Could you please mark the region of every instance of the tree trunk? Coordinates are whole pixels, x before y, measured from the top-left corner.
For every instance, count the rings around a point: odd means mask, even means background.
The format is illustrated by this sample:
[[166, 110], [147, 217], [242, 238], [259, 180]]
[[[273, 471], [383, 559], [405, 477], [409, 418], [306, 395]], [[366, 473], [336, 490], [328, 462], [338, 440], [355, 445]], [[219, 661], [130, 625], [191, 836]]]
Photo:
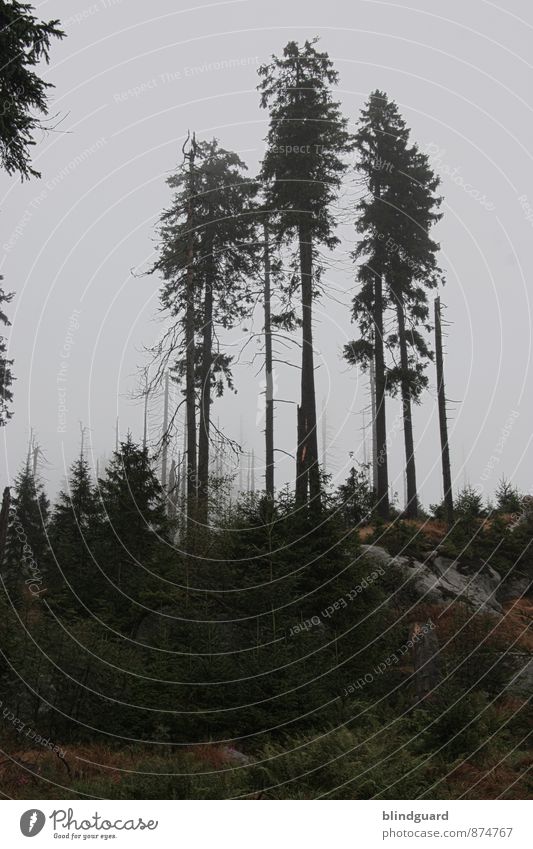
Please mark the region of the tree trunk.
[[409, 366], [403, 299], [401, 293], [396, 296], [397, 302], [397, 312], [398, 332], [400, 351], [400, 360], [402, 372], [401, 385], [402, 408], [406, 462], [407, 501], [405, 509], [405, 516], [411, 519], [416, 518], [418, 511], [418, 502], [416, 478], [416, 472], [412, 418], [412, 404], [408, 370]]
[[272, 330], [271, 325], [271, 299], [270, 258], [268, 224], [264, 223], [264, 322], [265, 344], [265, 371], [266, 377], [265, 396], [265, 486], [267, 499], [274, 500], [274, 413], [273, 380]]
[[370, 363], [370, 371], [369, 380], [370, 384], [371, 406], [372, 432], [372, 487], [375, 495], [377, 494], [378, 484], [378, 453], [377, 444], [376, 421], [376, 399], [375, 376], [375, 362], [373, 358]]
[[146, 379], [146, 382], [144, 394], [144, 411], [143, 434], [143, 450], [147, 450], [147, 443], [148, 421], [148, 404], [149, 394], [148, 383], [148, 379]]
[[[213, 274], [208, 272], [205, 286], [204, 301], [202, 357], [200, 396], [199, 434], [198, 447], [198, 502], [197, 519], [199, 524], [207, 527], [208, 521], [209, 495], [209, 464], [210, 430], [211, 386], [212, 350], [213, 330]], [[212, 272], [212, 256], [213, 244], [211, 240], [206, 249], [206, 263]]]
[[296, 488], [295, 492], [296, 498], [296, 503], [299, 507], [303, 507], [307, 503], [308, 481], [308, 472], [305, 463], [305, 431], [302, 407], [297, 404], [297, 442], [296, 465]]
[[448, 438], [444, 376], [441, 319], [440, 297], [437, 297], [434, 302], [435, 314], [435, 341], [438, 403], [443, 481], [443, 490], [447, 521], [451, 525], [454, 520], [454, 514], [449, 447]]
[[302, 313], [302, 347], [300, 420], [301, 430], [299, 436], [297, 470], [301, 466], [300, 483], [297, 479], [296, 494], [297, 506], [303, 506], [309, 497], [311, 511], [317, 513], [320, 509], [320, 477], [318, 461], [318, 450], [317, 427], [312, 321], [312, 247], [310, 226], [304, 221], [299, 228], [299, 237]]
[[375, 273], [374, 278], [374, 309], [373, 313], [374, 335], [374, 356], [375, 378], [376, 408], [376, 423], [375, 427], [377, 447], [377, 511], [379, 516], [384, 519], [389, 519], [388, 463], [387, 456], [386, 416], [385, 399], [386, 387], [383, 334], [383, 281], [381, 273]]
[[187, 531], [189, 542], [192, 542], [196, 509], [197, 491], [196, 419], [195, 358], [195, 314], [194, 291], [195, 287], [193, 263], [194, 259], [194, 183], [195, 138], [193, 134], [192, 146], [189, 155], [188, 237], [187, 260], [187, 295], [185, 327], [186, 361], [186, 409], [187, 431]]
[[3, 492], [2, 504], [0, 514], [0, 566], [3, 566], [7, 537], [9, 520], [10, 500], [10, 491], [9, 487], [6, 487]]
[[164, 403], [163, 422], [162, 445], [161, 485], [165, 493], [167, 489], [168, 445], [169, 441], [168, 428], [169, 398], [169, 375], [167, 370], [165, 375], [164, 390]]

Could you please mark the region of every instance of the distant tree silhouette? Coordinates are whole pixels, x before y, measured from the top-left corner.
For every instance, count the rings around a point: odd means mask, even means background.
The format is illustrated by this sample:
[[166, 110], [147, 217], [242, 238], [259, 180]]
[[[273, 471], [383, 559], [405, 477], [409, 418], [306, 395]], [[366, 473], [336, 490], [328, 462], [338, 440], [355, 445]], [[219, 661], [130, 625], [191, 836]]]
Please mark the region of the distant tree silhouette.
[[320, 473], [318, 463], [317, 425], [313, 341], [313, 302], [320, 274], [316, 250], [320, 244], [332, 249], [338, 241], [334, 234], [335, 219], [331, 207], [338, 194], [342, 178], [347, 166], [343, 156], [351, 149], [351, 138], [347, 130], [347, 120], [341, 115], [339, 103], [333, 100], [331, 90], [339, 78], [326, 52], [317, 51], [316, 40], [304, 42], [303, 47], [293, 40], [287, 44], [281, 57], [272, 56], [272, 62], [260, 68], [261, 107], [269, 109], [270, 120], [265, 154], [261, 174], [274, 232], [281, 241], [289, 241], [296, 237], [298, 244], [302, 318], [301, 395], [298, 419], [296, 497], [298, 506], [303, 506], [309, 497], [313, 510], [320, 508]]

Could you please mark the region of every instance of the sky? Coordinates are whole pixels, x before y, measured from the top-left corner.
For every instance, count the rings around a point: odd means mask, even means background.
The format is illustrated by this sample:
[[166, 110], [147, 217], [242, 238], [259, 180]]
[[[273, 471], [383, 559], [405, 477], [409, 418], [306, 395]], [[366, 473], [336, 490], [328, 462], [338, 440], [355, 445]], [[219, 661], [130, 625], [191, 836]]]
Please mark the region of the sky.
[[[440, 294], [446, 309], [446, 385], [450, 406], [450, 442], [455, 490], [468, 482], [489, 498], [503, 475], [525, 492], [533, 492], [531, 341], [531, 286], [533, 258], [532, 68], [533, 9], [525, 0], [507, 0], [505, 7], [485, 0], [411, 2], [286, 0], [240, 0], [192, 4], [191, 0], [154, 0], [149, 4], [120, 0], [48, 0], [35, 4], [40, 18], [60, 18], [68, 37], [52, 45], [51, 62], [40, 71], [56, 87], [51, 92], [52, 132], [37, 135], [33, 159], [43, 178], [24, 183], [0, 174], [0, 268], [6, 290], [16, 292], [10, 308], [9, 345], [16, 375], [14, 417], [2, 431], [1, 485], [11, 483], [26, 455], [31, 431], [42, 450], [38, 468], [51, 493], [57, 490], [71, 461], [79, 454], [81, 426], [90, 463], [103, 462], [114, 449], [117, 417], [120, 431], [142, 438], [143, 408], [138, 399], [139, 372], [162, 328], [157, 277], [144, 274], [155, 257], [157, 219], [172, 197], [165, 181], [176, 168], [188, 130], [238, 152], [254, 175], [263, 155], [268, 116], [259, 106], [257, 67], [291, 40], [319, 37], [340, 75], [337, 94], [352, 131], [370, 91], [379, 87], [396, 101], [418, 145], [429, 154], [442, 183], [444, 217], [435, 230], [447, 283]], [[326, 468], [335, 483], [343, 482], [354, 459], [364, 458], [363, 436], [369, 420], [368, 379], [341, 359], [342, 346], [357, 335], [348, 308], [357, 283], [349, 255], [357, 236], [347, 222], [340, 227], [344, 245], [328, 260], [323, 296], [314, 310], [320, 441], [326, 448]], [[254, 453], [256, 487], [263, 474], [262, 378], [252, 360], [253, 339], [235, 367], [236, 393], [216, 401], [212, 412], [222, 431]], [[442, 494], [434, 370], [429, 367], [430, 386], [414, 416], [420, 497], [425, 505], [439, 501]], [[276, 407], [276, 483], [280, 487], [294, 475], [295, 405], [281, 402]], [[403, 502], [403, 442], [398, 403], [388, 404], [391, 487]], [[276, 396], [286, 402], [298, 398], [298, 370], [281, 362], [276, 369]], [[150, 439], [157, 440], [161, 423], [161, 397], [150, 401]], [[235, 352], [261, 324], [257, 317], [234, 332]], [[348, 189], [342, 203], [349, 212], [351, 195]], [[172, 449], [181, 448], [180, 432]]]

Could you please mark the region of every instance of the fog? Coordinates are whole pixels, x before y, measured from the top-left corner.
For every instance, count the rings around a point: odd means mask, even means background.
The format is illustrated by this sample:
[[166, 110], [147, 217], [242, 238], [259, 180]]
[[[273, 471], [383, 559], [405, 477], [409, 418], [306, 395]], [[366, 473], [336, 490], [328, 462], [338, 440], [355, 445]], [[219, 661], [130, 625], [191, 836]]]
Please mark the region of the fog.
[[[397, 102], [420, 147], [427, 150], [442, 181], [444, 217], [435, 230], [447, 283], [440, 295], [446, 307], [446, 374], [454, 487], [467, 481], [490, 495], [503, 474], [524, 491], [533, 491], [530, 281], [532, 277], [533, 205], [531, 106], [532, 78], [530, 6], [511, 0], [502, 9], [490, 2], [397, 2], [237, 1], [197, 4], [160, 0], [148, 4], [114, 0], [48, 0], [37, 5], [40, 17], [61, 19], [68, 38], [52, 45], [51, 63], [41, 73], [56, 86], [51, 95], [52, 131], [38, 136], [33, 161], [43, 178], [25, 183], [1, 175], [0, 260], [5, 289], [17, 293], [10, 306], [10, 354], [15, 360], [14, 417], [3, 430], [2, 481], [11, 482], [26, 454], [31, 429], [42, 450], [40, 472], [54, 493], [80, 447], [80, 421], [94, 465], [114, 450], [117, 417], [120, 432], [142, 437], [143, 404], [132, 397], [139, 390], [139, 369], [148, 361], [144, 350], [162, 333], [157, 277], [143, 274], [154, 260], [157, 219], [172, 197], [165, 181], [181, 160], [181, 149], [189, 128], [202, 139], [217, 137], [223, 147], [236, 150], [254, 175], [262, 156], [268, 114], [259, 108], [257, 67], [289, 41], [319, 36], [340, 74], [338, 95], [352, 130], [369, 91], [379, 87]], [[342, 246], [328, 260], [324, 296], [317, 302], [315, 319], [318, 400], [327, 469], [336, 482], [344, 479], [352, 462], [350, 451], [363, 460], [363, 424], [369, 422], [368, 379], [341, 360], [342, 345], [356, 335], [348, 307], [356, 284], [349, 253], [356, 241], [354, 228], [341, 224]], [[255, 342], [250, 343], [235, 368], [236, 393], [215, 401], [213, 415], [223, 431], [256, 455], [255, 483], [262, 485], [262, 375], [251, 361]], [[434, 369], [429, 366], [430, 386], [415, 414], [419, 491], [425, 505], [442, 498]], [[278, 487], [294, 476], [295, 405], [280, 402], [276, 409], [276, 434]], [[403, 441], [397, 402], [388, 406], [392, 487], [403, 504]], [[276, 398], [292, 401], [298, 398], [298, 371], [281, 363], [276, 368]], [[156, 441], [161, 423], [161, 400], [153, 397], [150, 408], [150, 438]], [[254, 328], [247, 322], [232, 337], [236, 351]], [[348, 185], [340, 205], [349, 211], [352, 189]], [[177, 433], [174, 450], [181, 448], [182, 434]]]

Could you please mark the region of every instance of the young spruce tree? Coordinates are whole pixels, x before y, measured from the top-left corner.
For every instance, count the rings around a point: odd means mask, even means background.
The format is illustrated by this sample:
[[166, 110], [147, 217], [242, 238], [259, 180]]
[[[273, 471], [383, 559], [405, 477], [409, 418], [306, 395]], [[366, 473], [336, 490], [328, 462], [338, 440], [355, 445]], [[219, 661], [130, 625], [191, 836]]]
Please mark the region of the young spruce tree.
[[106, 470], [105, 478], [99, 480], [99, 493], [104, 514], [105, 527], [100, 533], [97, 548], [97, 555], [109, 578], [107, 590], [113, 608], [120, 622], [135, 628], [143, 615], [141, 606], [145, 597], [163, 586], [158, 579], [172, 535], [172, 529], [166, 514], [163, 490], [149, 460], [147, 450], [137, 445], [128, 434], [127, 439], [120, 444]]
[[35, 585], [34, 595], [38, 595], [47, 588], [46, 579], [46, 567], [47, 539], [46, 532], [49, 510], [49, 503], [40, 480], [34, 476], [29, 456], [15, 480], [13, 495], [11, 501], [5, 560], [5, 573], [11, 589], [18, 591], [24, 582], [28, 587], [31, 580]]
[[[50, 603], [60, 597], [62, 607], [66, 598], [81, 615], [90, 615], [91, 611], [99, 607], [105, 594], [106, 583], [102, 564], [97, 561], [97, 541], [103, 518], [97, 491], [92, 481], [88, 462], [81, 456], [71, 467], [67, 486], [60, 492], [52, 513], [48, 529], [50, 576], [54, 575], [57, 593], [53, 593]], [[76, 596], [81, 600], [81, 607], [76, 602]]]

